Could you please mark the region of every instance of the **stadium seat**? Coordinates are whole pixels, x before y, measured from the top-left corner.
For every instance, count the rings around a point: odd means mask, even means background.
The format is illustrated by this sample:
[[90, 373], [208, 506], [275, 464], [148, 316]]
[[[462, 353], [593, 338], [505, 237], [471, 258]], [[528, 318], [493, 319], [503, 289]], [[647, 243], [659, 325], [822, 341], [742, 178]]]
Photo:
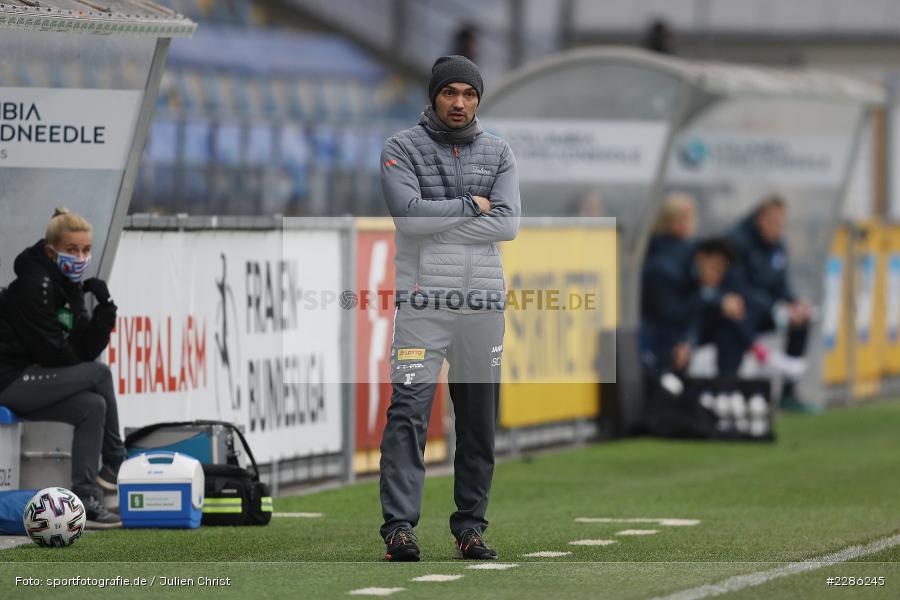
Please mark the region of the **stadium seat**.
[[8, 425], [15, 424], [20, 422], [19, 418], [7, 407], [0, 405], [0, 425]]

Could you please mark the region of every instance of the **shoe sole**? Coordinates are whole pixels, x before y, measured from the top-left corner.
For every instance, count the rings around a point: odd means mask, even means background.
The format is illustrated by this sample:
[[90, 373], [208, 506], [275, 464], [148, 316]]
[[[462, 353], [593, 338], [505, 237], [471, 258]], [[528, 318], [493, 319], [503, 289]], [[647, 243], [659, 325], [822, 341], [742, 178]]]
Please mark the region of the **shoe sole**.
[[416, 554], [400, 555], [395, 557], [388, 553], [386, 553], [383, 560], [389, 562], [420, 562], [420, 556]]
[[482, 558], [474, 557], [466, 557], [460, 549], [457, 546], [455, 549], [454, 558], [460, 560], [472, 560], [476, 561], [485, 560], [499, 560], [499, 555], [480, 557]]
[[86, 529], [109, 529], [122, 528], [122, 522], [118, 521], [113, 523], [105, 523], [88, 520], [86, 522]]

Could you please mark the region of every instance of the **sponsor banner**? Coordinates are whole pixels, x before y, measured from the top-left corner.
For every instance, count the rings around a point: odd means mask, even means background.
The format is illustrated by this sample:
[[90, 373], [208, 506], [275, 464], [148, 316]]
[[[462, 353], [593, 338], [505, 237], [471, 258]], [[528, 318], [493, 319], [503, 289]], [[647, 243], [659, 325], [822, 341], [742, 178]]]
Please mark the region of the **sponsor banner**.
[[885, 284], [885, 266], [882, 254], [882, 227], [874, 221], [860, 224], [861, 236], [856, 237], [854, 296], [855, 303], [853, 347], [855, 371], [853, 380], [854, 384], [854, 395], [858, 397], [871, 395], [878, 392], [883, 368], [886, 337], [885, 322], [884, 288]]
[[855, 299], [855, 327], [858, 344], [865, 345], [869, 343], [871, 334], [876, 277], [877, 255], [867, 253], [859, 257], [856, 263], [858, 282]]
[[887, 339], [889, 343], [893, 345], [900, 342], [900, 309], [900, 254], [892, 253], [887, 255], [886, 296], [886, 315]]
[[831, 385], [846, 383], [848, 376], [848, 328], [847, 309], [849, 294], [849, 282], [846, 273], [846, 266], [849, 260], [848, 231], [846, 227], [842, 227], [836, 232], [829, 257], [826, 261], [822, 315], [822, 330], [824, 350], [823, 361], [823, 376], [826, 384]]
[[883, 249], [886, 266], [885, 298], [886, 344], [884, 355], [884, 373], [891, 376], [900, 375], [900, 226], [894, 225], [889, 225], [884, 227]]
[[27, 168], [124, 170], [130, 149], [144, 91], [47, 88], [20, 88], [0, 87], [0, 168]]
[[646, 121], [551, 120], [491, 119], [485, 123], [487, 130], [506, 140], [515, 154], [520, 180], [524, 182], [601, 182], [651, 183], [659, 164], [668, 128], [665, 122]]
[[837, 186], [842, 182], [848, 154], [848, 143], [845, 138], [836, 136], [807, 136], [765, 135], [741, 131], [727, 131], [705, 132], [685, 132], [676, 140], [668, 168], [668, 178], [671, 183], [696, 183], [702, 181], [759, 181], [762, 176], [767, 183], [774, 185], [810, 185], [818, 187]]
[[[356, 401], [355, 446], [357, 453], [355, 468], [360, 472], [377, 471], [380, 445], [391, 396], [390, 371], [390, 357], [394, 316], [393, 291], [395, 287], [394, 255], [395, 251], [394, 232], [391, 226], [381, 227], [377, 230], [367, 230], [362, 222], [357, 234], [356, 285], [357, 291], [367, 291], [370, 298], [377, 298], [379, 292], [391, 291], [391, 302], [369, 302], [355, 310], [356, 330]], [[438, 384], [427, 435], [426, 460], [433, 461], [446, 459], [446, 447], [444, 443], [444, 386]], [[399, 360], [410, 361], [419, 360], [425, 349], [405, 349]]]
[[124, 427], [137, 427], [164, 420], [219, 419], [242, 425], [257, 458], [260, 462], [338, 452], [342, 447], [342, 426], [340, 330], [341, 309], [336, 303], [327, 309], [303, 310], [302, 289], [340, 289], [342, 248], [337, 231], [213, 231], [183, 232], [127, 231], [123, 234], [109, 286], [119, 308], [117, 324], [103, 358], [112, 370], [119, 400], [120, 421]]
[[519, 300], [525, 300], [524, 290], [557, 290], [562, 298], [570, 297], [592, 302], [592, 307], [563, 304], [557, 311], [535, 302], [507, 306], [502, 370], [500, 422], [503, 427], [518, 427], [597, 416], [599, 409], [599, 365], [602, 360], [614, 361], [614, 357], [599, 356], [599, 337], [602, 330], [613, 331], [618, 323], [617, 254], [617, 236], [614, 228], [551, 228], [531, 229], [523, 228], [515, 241], [501, 246], [508, 289]]

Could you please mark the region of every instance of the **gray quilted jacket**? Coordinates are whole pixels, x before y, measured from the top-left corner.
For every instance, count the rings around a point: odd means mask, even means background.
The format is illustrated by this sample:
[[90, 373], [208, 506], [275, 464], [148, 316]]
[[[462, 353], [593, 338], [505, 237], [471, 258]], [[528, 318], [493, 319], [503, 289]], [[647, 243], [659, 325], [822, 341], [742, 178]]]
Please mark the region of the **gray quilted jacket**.
[[[498, 137], [481, 132], [468, 144], [455, 145], [441, 142], [421, 124], [393, 135], [385, 144], [382, 154], [381, 180], [385, 200], [396, 225], [396, 250], [395, 261], [398, 299], [402, 302], [406, 293], [412, 294], [411, 301], [422, 304], [427, 297], [428, 304], [465, 311], [490, 309], [503, 310], [505, 298], [504, 276], [497, 242], [513, 240], [518, 232], [521, 208], [515, 158], [506, 142]], [[491, 199], [492, 209], [482, 214], [472, 196], [482, 196]]]

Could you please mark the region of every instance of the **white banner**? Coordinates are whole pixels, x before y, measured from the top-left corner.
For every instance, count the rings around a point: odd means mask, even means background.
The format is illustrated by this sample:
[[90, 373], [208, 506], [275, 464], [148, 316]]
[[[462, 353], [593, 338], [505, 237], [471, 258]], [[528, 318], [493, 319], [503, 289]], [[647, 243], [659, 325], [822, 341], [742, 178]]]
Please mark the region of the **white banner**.
[[796, 185], [835, 186], [840, 184], [844, 176], [850, 141], [846, 138], [837, 136], [795, 136], [761, 135], [743, 131], [720, 132], [691, 132], [681, 135], [676, 141], [670, 163], [668, 175], [671, 182], [694, 183], [708, 181], [751, 181], [774, 185]]
[[117, 328], [103, 357], [112, 369], [119, 400], [121, 426], [136, 427], [165, 420], [219, 419], [242, 424], [258, 461], [340, 452], [342, 445], [341, 359], [340, 346], [341, 307], [337, 304], [304, 303], [305, 290], [340, 290], [342, 250], [337, 231], [243, 231], [153, 232], [127, 231], [123, 234], [109, 284], [113, 299], [119, 307]]
[[499, 136], [508, 142], [516, 158], [520, 180], [534, 182], [598, 182], [651, 183], [658, 167], [668, 127], [664, 122], [646, 121], [545, 120], [490, 119], [485, 121], [486, 130]]
[[46, 88], [18, 88], [0, 87], [0, 168], [31, 168], [124, 170], [130, 149], [144, 91]]

